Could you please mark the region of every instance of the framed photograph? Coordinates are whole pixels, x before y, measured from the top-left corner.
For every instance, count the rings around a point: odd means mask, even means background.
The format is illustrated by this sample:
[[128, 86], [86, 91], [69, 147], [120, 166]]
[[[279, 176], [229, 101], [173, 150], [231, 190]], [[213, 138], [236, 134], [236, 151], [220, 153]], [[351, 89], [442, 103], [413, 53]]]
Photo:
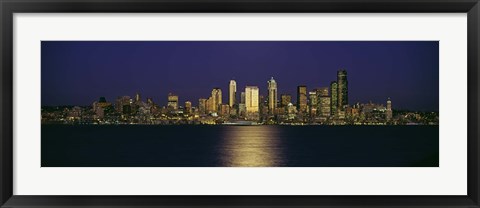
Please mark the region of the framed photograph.
[[121, 0], [103, 1], [5, 1], [1, 1], [1, 104], [0, 207], [106, 207], [124, 206], [171, 207], [358, 207], [362, 206], [403, 207], [431, 206], [480, 207], [479, 182], [478, 82], [479, 78], [479, 0], [383, 1], [356, 0], [334, 1], [206, 1]]

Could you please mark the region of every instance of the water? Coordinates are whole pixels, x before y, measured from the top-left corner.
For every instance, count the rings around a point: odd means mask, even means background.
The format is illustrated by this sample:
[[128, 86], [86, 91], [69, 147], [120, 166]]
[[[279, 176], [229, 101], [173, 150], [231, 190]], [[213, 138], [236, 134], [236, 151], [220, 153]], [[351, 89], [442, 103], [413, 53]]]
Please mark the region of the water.
[[439, 126], [143, 126], [137, 125], [109, 126], [79, 125], [75, 126], [65, 125], [42, 125], [42, 150], [41, 155], [42, 167], [420, 167], [439, 167]]

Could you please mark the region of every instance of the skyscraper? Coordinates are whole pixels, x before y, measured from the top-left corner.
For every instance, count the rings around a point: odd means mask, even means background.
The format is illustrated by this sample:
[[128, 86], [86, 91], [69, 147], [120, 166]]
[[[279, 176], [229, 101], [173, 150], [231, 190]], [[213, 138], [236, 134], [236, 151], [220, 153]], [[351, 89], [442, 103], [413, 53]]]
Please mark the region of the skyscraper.
[[236, 81], [234, 80], [230, 80], [229, 89], [229, 104], [232, 109], [233, 107], [236, 103], [236, 90], [237, 92]]
[[245, 104], [245, 92], [241, 92], [241, 104]]
[[392, 114], [392, 103], [390, 99], [391, 98], [388, 98], [387, 103], [385, 115], [386, 115], [386, 120], [389, 121], [391, 120], [393, 115]]
[[348, 85], [347, 74], [346, 70], [339, 70], [337, 73], [338, 94], [337, 97], [338, 95], [338, 107], [341, 111], [347, 104], [348, 106]]
[[212, 91], [213, 107], [213, 111], [218, 112], [221, 104], [222, 104], [222, 92], [220, 88], [214, 88]]
[[297, 107], [298, 111], [302, 112], [306, 112], [307, 108], [307, 90], [306, 86], [301, 85], [303, 86], [297, 86]]
[[309, 97], [309, 114], [312, 118], [316, 116], [317, 114], [317, 110], [318, 100], [317, 93], [316, 91], [312, 91], [308, 93]]
[[185, 104], [185, 108], [184, 109], [186, 114], [190, 114], [192, 111], [192, 105], [190, 101], [186, 101]]
[[331, 115], [335, 115], [337, 114], [338, 100], [338, 85], [336, 81], [332, 81], [330, 85], [331, 101]]
[[323, 118], [328, 118], [331, 114], [331, 99], [329, 95], [329, 91], [328, 87], [321, 87], [323, 88], [319, 88], [316, 90], [318, 98], [318, 115]]
[[274, 114], [277, 107], [277, 99], [278, 101], [277, 94], [277, 84], [275, 80], [274, 80], [272, 76], [271, 79], [267, 82], [268, 84], [268, 106], [269, 112], [270, 114]]
[[199, 100], [199, 104], [198, 106], [199, 112], [201, 115], [206, 113], [207, 99], [203, 98], [200, 98]]
[[311, 108], [314, 107], [312, 108], [316, 108], [318, 104], [318, 98], [317, 91], [312, 91], [308, 93], [309, 95], [309, 102], [310, 100], [309, 104]]
[[282, 94], [281, 97], [281, 106], [283, 107], [287, 107], [289, 103], [293, 102], [291, 100], [291, 95], [287, 94]]
[[245, 97], [246, 113], [249, 114], [254, 113], [258, 113], [259, 111], [259, 88], [256, 86], [246, 86], [245, 91]]
[[211, 95], [206, 101], [206, 113], [209, 114], [216, 111], [214, 105], [215, 107], [214, 103], [214, 99]]
[[169, 93], [168, 96], [168, 102], [167, 104], [168, 108], [175, 110], [179, 109], [178, 108], [178, 96], [172, 93]]

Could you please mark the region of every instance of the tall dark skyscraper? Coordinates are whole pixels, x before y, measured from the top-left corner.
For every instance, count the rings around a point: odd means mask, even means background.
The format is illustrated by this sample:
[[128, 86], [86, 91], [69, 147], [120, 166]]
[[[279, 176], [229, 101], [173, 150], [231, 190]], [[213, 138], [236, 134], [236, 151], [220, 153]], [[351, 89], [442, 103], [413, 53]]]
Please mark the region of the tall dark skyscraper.
[[340, 70], [337, 72], [337, 76], [338, 94], [338, 108], [342, 110], [343, 110], [344, 106], [347, 105], [348, 105], [348, 85], [347, 74], [346, 70]]
[[338, 85], [336, 81], [332, 81], [330, 85], [331, 103], [331, 113], [332, 115], [336, 115], [337, 111], [338, 101]]
[[302, 112], [306, 112], [307, 108], [307, 87], [302, 85], [297, 87], [297, 107], [298, 111]]

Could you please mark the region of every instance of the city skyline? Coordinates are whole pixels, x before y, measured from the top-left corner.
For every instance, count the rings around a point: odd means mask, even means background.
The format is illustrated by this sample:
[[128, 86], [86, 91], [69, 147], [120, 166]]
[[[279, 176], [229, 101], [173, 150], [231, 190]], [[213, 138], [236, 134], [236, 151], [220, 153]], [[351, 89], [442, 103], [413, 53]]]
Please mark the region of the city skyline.
[[[402, 42], [395, 41], [379, 42], [366, 41], [356, 42], [320, 42], [316, 41], [308, 42], [280, 42], [228, 41], [160, 42], [161, 46], [171, 45], [165, 48], [180, 50], [171, 52], [178, 55], [167, 54], [168, 58], [157, 58], [162, 61], [175, 60], [183, 53], [185, 48], [198, 49], [194, 56], [183, 56], [193, 70], [177, 70], [186, 64], [174, 61], [167, 71], [148, 69], [138, 56], [152, 54], [147, 52], [159, 48], [149, 49], [144, 42], [78, 42], [74, 41], [62, 42], [42, 41], [42, 106], [67, 105], [89, 105], [100, 97], [106, 97], [109, 102], [113, 102], [118, 96], [141, 94], [144, 100], [148, 97], [161, 106], [167, 105], [167, 93], [174, 93], [182, 107], [187, 100], [196, 106], [199, 98], [208, 98], [212, 89], [217, 87], [224, 93], [221, 103], [230, 104], [230, 94], [234, 93], [238, 101], [246, 86], [257, 86], [260, 95], [267, 97], [274, 92], [277, 101], [281, 102], [281, 94], [291, 94], [293, 104], [297, 99], [297, 86], [306, 85], [306, 98], [311, 90], [324, 87], [331, 87], [339, 69], [347, 68], [350, 77], [355, 77], [348, 81], [349, 88], [347, 104], [372, 102], [385, 103], [387, 97], [395, 97], [395, 108], [413, 110], [438, 111], [438, 42]], [[252, 56], [242, 55], [236, 47], [245, 44], [249, 45], [250, 49], [264, 49], [270, 47], [284, 49], [283, 53], [291, 54], [286, 48], [302, 52], [309, 58], [301, 58], [282, 65], [275, 62], [286, 62], [282, 60], [273, 58], [283, 56], [270, 48], [271, 57], [254, 60], [246, 60], [249, 64], [261, 63], [255, 67], [235, 71], [225, 68], [219, 71], [204, 69], [218, 67], [223, 64], [211, 65], [214, 61], [199, 62], [199, 57], [206, 49], [197, 46], [210, 46], [214, 52], [229, 50], [244, 58], [252, 59]], [[359, 62], [357, 67], [350, 68], [338, 66], [330, 68], [331, 62], [311, 64], [311, 60], [315, 60], [315, 50], [324, 49], [358, 49], [353, 46], [369, 46], [365, 52], [370, 55], [378, 54], [378, 50], [388, 54], [390, 63], [392, 59], [405, 60], [407, 54], [397, 54], [401, 51], [405, 53], [410, 52], [407, 57], [413, 56], [404, 71], [395, 71], [398, 67], [391, 63], [389, 67], [379, 64], [373, 69], [362, 71], [368, 64]], [[90, 49], [98, 49], [99, 44], [104, 53], [111, 52], [112, 47], [122, 51], [132, 47], [138, 49], [128, 61], [120, 59], [121, 55], [105, 54], [107, 60], [98, 60], [102, 57], [91, 58], [87, 63], [79, 62], [83, 58], [72, 54], [81, 54]], [[85, 67], [85, 72], [80, 71], [62, 79], [54, 79], [66, 73], [54, 74], [62, 69], [67, 70], [93, 64], [103, 63], [101, 68], [95, 67], [98, 71]], [[353, 66], [352, 62], [358, 62], [358, 56], [365, 58], [362, 54], [353, 55], [355, 51], [345, 50], [351, 60], [343, 58], [346, 65]], [[301, 61], [307, 61], [300, 70], [278, 70], [271, 69], [275, 66], [293, 65], [302, 66]], [[157, 72], [148, 77], [158, 77], [156, 83], [148, 83], [152, 80], [136, 78], [148, 76], [148, 72]], [[276, 79], [274, 90], [269, 90], [267, 81], [272, 77]], [[117, 67], [118, 62], [129, 63], [128, 67], [118, 65], [118, 70], [112, 70], [112, 62]], [[149, 63], [151, 68], [155, 68], [155, 60], [143, 60]], [[133, 86], [145, 86], [146, 89], [134, 89], [126, 88]], [[233, 62], [230, 68], [236, 69], [239, 63]], [[376, 59], [370, 58], [362, 60], [369, 63]], [[220, 84], [211, 80], [224, 79]], [[204, 76], [196, 76], [203, 69]], [[307, 50], [307, 45], [318, 45]], [[67, 60], [56, 57], [52, 55], [64, 56]], [[392, 72], [389, 76], [385, 76], [385, 71]], [[235, 80], [233, 92], [231, 80]], [[91, 53], [98, 55], [98, 51], [92, 50]], [[74, 86], [78, 81], [84, 84]], [[155, 90], [149, 87], [159, 85]], [[305, 50], [312, 52], [306, 55]], [[113, 55], [118, 59], [111, 59]], [[169, 83], [174, 83], [170, 88]], [[290, 59], [295, 60], [294, 55]], [[373, 48], [378, 49], [372, 52]]]

